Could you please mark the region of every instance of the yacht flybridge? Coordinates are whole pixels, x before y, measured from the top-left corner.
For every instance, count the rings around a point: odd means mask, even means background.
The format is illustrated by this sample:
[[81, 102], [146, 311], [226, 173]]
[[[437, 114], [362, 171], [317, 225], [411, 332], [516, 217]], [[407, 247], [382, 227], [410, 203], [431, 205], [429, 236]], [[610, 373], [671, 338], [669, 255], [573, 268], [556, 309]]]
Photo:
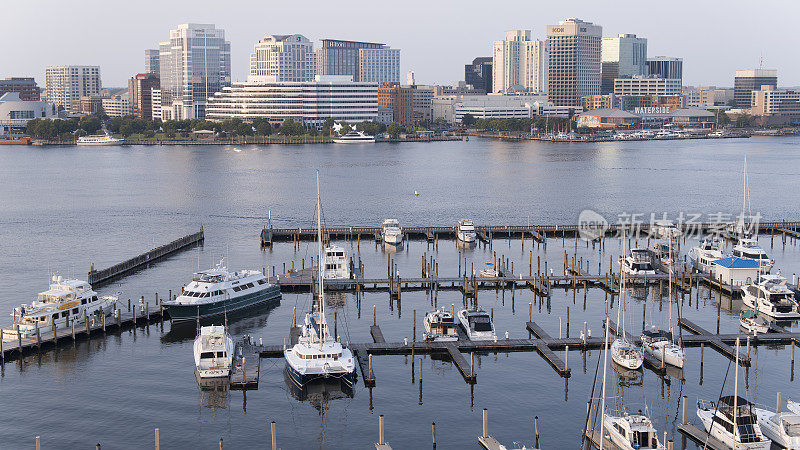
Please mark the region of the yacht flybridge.
[[425, 341], [435, 341], [439, 342], [446, 341], [458, 341], [458, 335], [453, 314], [444, 308], [426, 313], [424, 320], [424, 327], [425, 331], [423, 337]]
[[648, 249], [644, 248], [632, 248], [629, 255], [625, 256], [620, 263], [622, 272], [629, 275], [652, 275], [656, 273], [653, 267], [652, 260]]
[[732, 256], [754, 260], [758, 262], [762, 273], [769, 273], [775, 264], [774, 260], [769, 258], [766, 252], [758, 243], [757, 239], [751, 238], [741, 238], [733, 248]]
[[324, 279], [349, 279], [351, 275], [350, 272], [346, 252], [344, 248], [336, 245], [325, 246], [324, 253]]
[[[349, 388], [353, 386], [356, 380], [355, 360], [351, 350], [345, 347], [335, 338], [330, 336], [325, 315], [324, 275], [322, 265], [319, 265], [317, 275], [319, 298], [312, 307], [312, 311], [307, 313], [303, 322], [297, 344], [284, 350], [287, 375], [294, 385], [301, 388], [316, 380], [332, 380], [339, 379], [342, 384]], [[319, 246], [318, 255], [319, 259], [323, 260], [320, 195], [319, 197], [319, 180], [317, 171], [317, 221]]]
[[747, 285], [743, 290], [743, 295], [742, 300], [744, 304], [761, 314], [777, 319], [786, 320], [790, 320], [800, 318], [800, 313], [798, 313], [798, 306], [794, 299], [794, 292], [787, 287], [787, 280], [778, 274], [774, 275], [761, 275], [755, 284]]
[[713, 265], [712, 266], [713, 261], [725, 258], [724, 257], [722, 251], [722, 242], [717, 238], [712, 239], [705, 239], [697, 246], [692, 248], [689, 252], [689, 258], [694, 270], [701, 273], [711, 273]]
[[163, 304], [173, 321], [196, 320], [200, 318], [219, 317], [225, 314], [246, 308], [279, 301], [281, 296], [280, 287], [269, 283], [266, 276], [260, 271], [254, 270], [242, 270], [234, 272], [228, 271], [222, 259], [214, 269], [195, 273], [191, 282], [183, 288], [181, 295], [174, 299], [165, 300]]
[[718, 404], [701, 400], [698, 404], [697, 416], [711, 436], [719, 440], [732, 449], [767, 450], [771, 448], [771, 441], [763, 435], [752, 403], [741, 397], [733, 395], [720, 398]]
[[385, 219], [381, 226], [381, 234], [383, 242], [387, 244], [396, 245], [402, 244], [403, 240], [403, 233], [401, 228], [397, 219]]
[[51, 327], [55, 324], [56, 328], [69, 326], [72, 322], [83, 323], [87, 320], [94, 320], [99, 319], [101, 315], [111, 315], [116, 307], [117, 298], [112, 296], [99, 297], [88, 282], [75, 279], [65, 279], [60, 276], [52, 276], [48, 291], [39, 293], [37, 299], [30, 304], [23, 304], [12, 311], [13, 327], [18, 329], [23, 337], [29, 337], [35, 334], [37, 328]]
[[234, 350], [234, 345], [224, 326], [203, 326], [195, 340], [193, 345], [196, 374], [197, 378], [225, 378], [229, 377], [231, 369]]

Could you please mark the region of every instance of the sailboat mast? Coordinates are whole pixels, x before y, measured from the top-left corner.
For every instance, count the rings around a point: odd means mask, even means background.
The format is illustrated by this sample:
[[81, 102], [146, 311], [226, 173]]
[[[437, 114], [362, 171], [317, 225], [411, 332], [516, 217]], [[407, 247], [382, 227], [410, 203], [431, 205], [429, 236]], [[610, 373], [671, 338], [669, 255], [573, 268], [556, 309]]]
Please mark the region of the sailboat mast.
[[319, 294], [318, 298], [320, 315], [320, 342], [322, 343], [326, 330], [324, 329], [326, 325], [324, 306], [325, 305], [324, 296], [324, 288], [323, 277], [324, 273], [323, 266], [324, 263], [323, 258], [322, 237], [321, 218], [321, 206], [319, 182], [319, 173], [317, 169], [316, 174], [317, 200], [317, 222], [318, 228], [317, 232], [318, 244], [318, 284]]
[[605, 405], [605, 395], [607, 371], [608, 364], [607, 364], [609, 329], [608, 307], [608, 303], [606, 300], [605, 309], [605, 329], [604, 340], [603, 363], [604, 370], [603, 371], [603, 376], [601, 394], [601, 408], [600, 443], [600, 450], [603, 450], [604, 444], [603, 446]]
[[[625, 280], [625, 276], [624, 271], [621, 271], [621, 276], [622, 300], [621, 304], [622, 316], [622, 341], [626, 343], [625, 323], [626, 303]], [[625, 233], [625, 229], [623, 224], [623, 255], [625, 255], [626, 248]], [[619, 317], [618, 320], [619, 323]]]
[[745, 210], [747, 202], [747, 160], [745, 154], [744, 160], [743, 183], [743, 196], [742, 213], [741, 218], [742, 228], [741, 232], [744, 233], [745, 217]]
[[736, 339], [736, 345], [735, 384], [733, 409], [734, 439], [735, 442], [735, 434], [738, 429], [737, 418], [738, 396], [738, 387], [739, 361], [740, 341], [738, 337]]
[[668, 285], [669, 304], [668, 302], [669, 310], [669, 323], [668, 330], [670, 333], [670, 339], [674, 340], [672, 336], [673, 325], [672, 324], [672, 279], [673, 269], [675, 262], [673, 258], [672, 249], [672, 236], [670, 232], [669, 239], [669, 259], [670, 263], [669, 268], [668, 282], [669, 286]]

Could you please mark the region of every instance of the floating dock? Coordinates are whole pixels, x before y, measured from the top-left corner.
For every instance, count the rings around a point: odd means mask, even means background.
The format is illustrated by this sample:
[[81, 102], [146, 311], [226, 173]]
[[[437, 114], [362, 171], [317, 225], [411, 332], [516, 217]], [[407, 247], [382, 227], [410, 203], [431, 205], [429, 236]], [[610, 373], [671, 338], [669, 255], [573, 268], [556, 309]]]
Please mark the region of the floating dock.
[[236, 343], [234, 351], [233, 367], [231, 371], [230, 384], [231, 389], [238, 389], [245, 390], [258, 388], [260, 368], [260, 356], [249, 335], [245, 336], [241, 341]]

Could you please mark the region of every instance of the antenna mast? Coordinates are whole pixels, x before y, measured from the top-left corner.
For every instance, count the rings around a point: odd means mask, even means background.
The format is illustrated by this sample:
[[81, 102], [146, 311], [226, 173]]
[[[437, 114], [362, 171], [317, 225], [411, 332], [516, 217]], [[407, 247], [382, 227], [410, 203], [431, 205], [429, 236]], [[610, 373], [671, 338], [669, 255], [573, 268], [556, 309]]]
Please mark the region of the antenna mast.
[[317, 169], [316, 174], [317, 198], [317, 206], [318, 244], [318, 269], [319, 299], [318, 297], [320, 316], [320, 343], [324, 342], [324, 336], [326, 332], [325, 328], [326, 324], [324, 307], [323, 280], [324, 271], [323, 270], [323, 256], [322, 239], [321, 216], [321, 207], [319, 183], [319, 173]]

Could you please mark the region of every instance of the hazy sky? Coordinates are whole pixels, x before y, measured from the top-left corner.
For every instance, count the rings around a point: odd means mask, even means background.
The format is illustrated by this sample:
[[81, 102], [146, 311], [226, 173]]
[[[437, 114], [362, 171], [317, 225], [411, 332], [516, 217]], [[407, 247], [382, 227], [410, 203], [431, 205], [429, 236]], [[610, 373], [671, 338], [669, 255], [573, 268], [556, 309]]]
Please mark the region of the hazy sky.
[[447, 84], [464, 78], [464, 65], [477, 56], [490, 56], [491, 42], [502, 38], [505, 29], [531, 29], [533, 37], [544, 39], [546, 26], [572, 16], [601, 25], [605, 37], [629, 32], [648, 38], [648, 56], [676, 56], [684, 58], [684, 84], [732, 86], [735, 69], [757, 67], [763, 56], [765, 68], [777, 68], [780, 86], [800, 85], [800, 62], [795, 35], [800, 4], [792, 1], [672, 0], [666, 2], [593, 0], [589, 1], [424, 1], [410, 0], [386, 2], [356, 0], [344, 1], [140, 0], [4, 0], [1, 10], [5, 20], [0, 30], [2, 53], [0, 76], [34, 76], [42, 88], [44, 84], [44, 68], [49, 65], [75, 64], [100, 65], [104, 86], [125, 86], [129, 77], [144, 70], [144, 49], [157, 47], [157, 43], [168, 39], [170, 29], [187, 22], [212, 23], [224, 30], [231, 44], [233, 81], [245, 80], [253, 44], [264, 35], [301, 33], [316, 43], [323, 37], [382, 42], [401, 49], [401, 79], [407, 70], [415, 70], [417, 82]]

